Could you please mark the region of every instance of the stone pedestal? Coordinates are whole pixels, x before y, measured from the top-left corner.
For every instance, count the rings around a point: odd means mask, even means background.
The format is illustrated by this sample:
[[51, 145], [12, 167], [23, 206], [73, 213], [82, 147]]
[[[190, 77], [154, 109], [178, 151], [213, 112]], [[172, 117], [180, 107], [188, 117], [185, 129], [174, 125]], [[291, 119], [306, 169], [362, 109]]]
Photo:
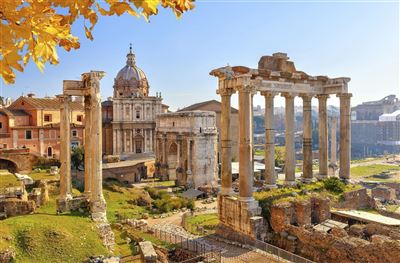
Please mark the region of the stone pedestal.
[[235, 241], [241, 241], [237, 238], [256, 239], [263, 240], [266, 232], [266, 228], [263, 217], [261, 215], [261, 207], [259, 207], [258, 202], [254, 200], [250, 201], [241, 201], [236, 197], [219, 195], [218, 200], [219, 219], [220, 223], [216, 231], [216, 234], [228, 239]]

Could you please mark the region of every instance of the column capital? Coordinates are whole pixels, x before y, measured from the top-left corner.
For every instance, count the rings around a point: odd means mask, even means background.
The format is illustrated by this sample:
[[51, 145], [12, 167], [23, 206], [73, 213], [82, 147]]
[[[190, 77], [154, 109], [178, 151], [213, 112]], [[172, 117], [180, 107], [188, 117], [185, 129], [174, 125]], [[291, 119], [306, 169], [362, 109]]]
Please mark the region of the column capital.
[[221, 96], [231, 96], [231, 95], [236, 93], [236, 91], [234, 89], [230, 88], [220, 88], [217, 90], [217, 94], [219, 94]]
[[319, 94], [315, 96], [318, 100], [326, 100], [330, 97], [329, 94]]
[[338, 93], [340, 94], [336, 94], [336, 98], [337, 97], [341, 99], [350, 99], [352, 97], [352, 93]]
[[311, 94], [306, 93], [302, 93], [298, 96], [300, 97], [304, 100], [302, 101], [311, 101], [314, 96]]
[[260, 94], [265, 97], [272, 98], [273, 98], [280, 93], [276, 92], [270, 91], [261, 91]]
[[281, 95], [283, 97], [285, 97], [285, 99], [294, 99], [297, 95], [296, 93], [282, 92]]

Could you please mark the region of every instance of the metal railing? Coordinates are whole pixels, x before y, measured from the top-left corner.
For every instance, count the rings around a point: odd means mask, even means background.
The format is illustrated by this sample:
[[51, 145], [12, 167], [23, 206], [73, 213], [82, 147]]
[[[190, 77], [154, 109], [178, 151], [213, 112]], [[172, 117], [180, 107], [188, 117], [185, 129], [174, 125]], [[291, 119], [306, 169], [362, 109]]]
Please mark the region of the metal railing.
[[221, 250], [202, 241], [201, 238], [189, 238], [178, 233], [173, 233], [153, 227], [147, 225], [131, 224], [131, 225], [144, 232], [151, 234], [159, 240], [167, 243], [176, 245], [176, 246], [189, 251], [194, 252], [195, 256], [186, 260], [181, 262], [187, 263], [201, 261], [210, 262], [221, 262]]

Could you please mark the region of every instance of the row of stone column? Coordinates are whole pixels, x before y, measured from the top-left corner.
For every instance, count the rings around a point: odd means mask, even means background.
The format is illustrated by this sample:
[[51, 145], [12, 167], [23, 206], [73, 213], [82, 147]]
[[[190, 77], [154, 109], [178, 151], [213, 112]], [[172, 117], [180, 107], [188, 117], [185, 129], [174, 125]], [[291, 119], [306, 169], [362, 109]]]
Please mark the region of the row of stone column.
[[[294, 109], [294, 99], [298, 94], [303, 100], [303, 116], [304, 120], [303, 135], [303, 179], [310, 182], [313, 178], [312, 161], [313, 157], [312, 150], [312, 120], [311, 115], [312, 111], [311, 102], [313, 95], [306, 94], [280, 93], [285, 99], [285, 183], [290, 185], [295, 183], [295, 174], [296, 160], [295, 156], [294, 127], [295, 120]], [[240, 149], [239, 164], [240, 184], [239, 194], [242, 199], [252, 199], [253, 187], [253, 172], [252, 157], [253, 151], [252, 138], [252, 89], [242, 86], [239, 90], [239, 145]], [[232, 183], [231, 156], [232, 140], [230, 130], [231, 106], [231, 95], [235, 93], [235, 89], [219, 89], [221, 99], [221, 195], [232, 195]], [[275, 166], [275, 132], [273, 124], [274, 116], [274, 97], [279, 93], [275, 92], [260, 92], [265, 98], [265, 183], [271, 187], [276, 187]], [[348, 179], [350, 171], [350, 92], [336, 95], [340, 100], [340, 167], [339, 176], [344, 179]], [[316, 96], [319, 102], [319, 176], [325, 178], [328, 174], [328, 145], [327, 100], [330, 95], [322, 94]]]
[[[95, 94], [84, 97], [84, 103], [85, 115], [84, 124], [85, 128], [84, 161], [85, 168], [84, 175], [84, 194], [91, 204], [92, 213], [105, 213], [105, 202], [102, 191], [102, 132], [101, 99], [100, 94]], [[68, 200], [72, 199], [71, 164], [71, 159], [70, 110], [71, 96], [67, 95], [58, 95], [61, 104], [60, 111], [60, 160], [61, 164], [60, 177], [60, 199], [64, 200]]]

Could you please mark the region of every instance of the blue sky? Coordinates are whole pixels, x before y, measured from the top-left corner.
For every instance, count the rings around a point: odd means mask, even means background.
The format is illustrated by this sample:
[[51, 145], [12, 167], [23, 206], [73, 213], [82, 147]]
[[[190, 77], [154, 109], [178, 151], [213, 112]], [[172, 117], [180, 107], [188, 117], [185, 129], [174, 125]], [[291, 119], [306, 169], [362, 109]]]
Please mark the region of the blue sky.
[[[81, 47], [78, 51], [65, 52], [59, 48], [60, 64], [56, 66], [47, 65], [43, 74], [31, 63], [27, 66], [24, 73], [18, 74], [15, 85], [6, 85], [0, 82], [0, 95], [14, 98], [33, 91], [37, 96], [61, 94], [63, 79], [79, 79], [80, 73], [92, 70], [104, 70], [107, 74], [101, 84], [103, 99], [112, 95], [113, 78], [125, 64], [129, 43], [133, 43], [138, 66], [144, 70], [150, 83], [150, 93], [162, 92], [165, 103], [176, 109], [201, 101], [218, 98], [216, 94], [217, 80], [208, 73], [213, 69], [227, 64], [234, 65], [243, 65], [256, 68], [260, 57], [280, 51], [287, 53], [298, 69], [313, 75], [327, 75], [331, 77], [346, 76], [352, 78], [349, 88], [353, 95], [352, 105], [369, 100], [379, 99], [389, 94], [399, 94], [400, 89], [399, 76], [399, 3], [395, 1], [371, 1], [365, 2], [351, 1], [289, 1], [203, 1], [199, 0], [194, 11], [184, 15], [183, 19], [177, 20], [170, 11], [162, 10], [158, 16], [152, 18], [150, 23], [129, 16], [101, 18], [93, 31], [94, 41], [86, 40], [83, 35], [83, 23], [79, 23], [74, 26], [74, 31], [81, 39]], [[263, 104], [263, 98], [257, 95], [254, 105]], [[278, 98], [275, 103], [279, 105], [284, 101]], [[336, 104], [338, 99], [332, 99], [329, 103]], [[238, 105], [234, 98], [233, 105]]]

